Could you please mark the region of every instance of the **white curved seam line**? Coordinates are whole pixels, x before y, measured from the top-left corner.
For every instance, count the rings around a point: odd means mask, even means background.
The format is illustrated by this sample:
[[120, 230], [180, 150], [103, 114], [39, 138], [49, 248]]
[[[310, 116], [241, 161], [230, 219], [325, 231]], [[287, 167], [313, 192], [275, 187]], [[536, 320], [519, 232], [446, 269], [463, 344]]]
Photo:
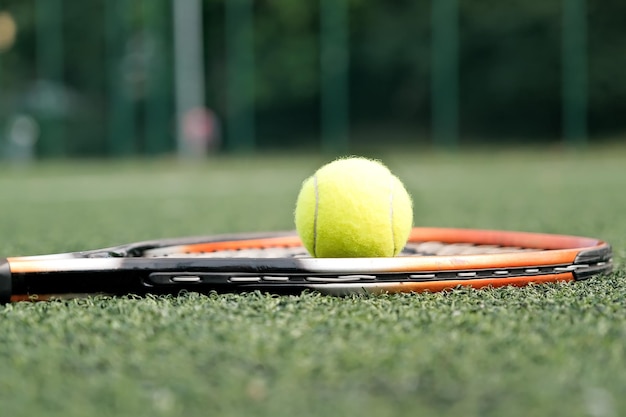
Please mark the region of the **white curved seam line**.
[[391, 177], [390, 180], [390, 223], [391, 229], [392, 247], [393, 249], [392, 256], [395, 256], [396, 250], [395, 239], [394, 218], [393, 197], [393, 187], [394, 183], [393, 181], [393, 177]]
[[317, 221], [318, 215], [319, 195], [318, 186], [317, 175], [314, 175], [313, 180], [314, 180], [315, 200], [315, 211], [314, 215], [313, 234], [313, 254], [312, 254], [315, 258], [317, 252], [316, 248], [317, 242]]

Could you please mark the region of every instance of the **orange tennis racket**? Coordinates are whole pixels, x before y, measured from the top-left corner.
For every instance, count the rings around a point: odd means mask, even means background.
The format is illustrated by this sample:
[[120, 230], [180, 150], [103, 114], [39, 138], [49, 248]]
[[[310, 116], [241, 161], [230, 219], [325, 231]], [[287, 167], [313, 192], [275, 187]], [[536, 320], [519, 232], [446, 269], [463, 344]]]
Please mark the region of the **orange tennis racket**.
[[311, 258], [302, 246], [298, 236], [294, 232], [227, 235], [146, 241], [98, 250], [71, 253], [8, 258], [0, 261], [0, 302], [95, 294], [121, 295], [126, 294], [176, 294], [183, 290], [205, 293], [213, 291], [223, 292], [264, 291], [275, 293], [298, 293], [304, 290], [318, 291], [325, 294], [340, 295], [359, 293], [381, 293], [439, 291], [462, 286], [480, 287], [521, 286], [531, 283], [583, 280], [612, 270], [612, 251], [610, 245], [598, 239], [572, 236], [506, 231], [443, 228], [413, 228], [407, 245], [400, 256], [389, 258]]

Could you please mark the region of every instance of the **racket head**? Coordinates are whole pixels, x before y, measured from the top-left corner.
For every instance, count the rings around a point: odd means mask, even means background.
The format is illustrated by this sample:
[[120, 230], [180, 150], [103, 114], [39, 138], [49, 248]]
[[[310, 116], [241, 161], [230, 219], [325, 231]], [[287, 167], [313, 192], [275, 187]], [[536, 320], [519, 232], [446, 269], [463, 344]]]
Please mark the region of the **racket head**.
[[92, 251], [29, 257], [9, 258], [0, 275], [11, 279], [11, 300], [22, 299], [36, 293], [45, 298], [47, 294], [103, 292], [113, 294], [177, 293], [183, 290], [203, 292], [216, 291], [267, 291], [277, 293], [297, 293], [307, 289], [334, 295], [361, 293], [379, 293], [440, 291], [462, 286], [482, 287], [579, 280], [610, 271], [612, 267], [612, 254], [610, 245], [598, 239], [561, 235], [490, 230], [439, 228], [414, 228], [401, 256], [390, 258], [311, 258], [294, 232], [250, 233], [146, 241]]

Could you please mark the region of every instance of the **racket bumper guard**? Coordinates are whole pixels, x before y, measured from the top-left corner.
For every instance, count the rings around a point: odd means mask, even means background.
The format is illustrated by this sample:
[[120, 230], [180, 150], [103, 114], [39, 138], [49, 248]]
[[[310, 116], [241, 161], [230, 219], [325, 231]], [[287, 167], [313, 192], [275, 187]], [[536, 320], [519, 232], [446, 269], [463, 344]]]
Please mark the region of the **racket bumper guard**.
[[612, 249], [610, 245], [602, 245], [604, 246], [589, 249], [581, 251], [577, 256], [574, 263], [580, 264], [591, 263], [603, 261], [610, 261], [612, 257]]
[[573, 272], [574, 276], [577, 281], [585, 280], [599, 274], [610, 273], [612, 270], [613, 265], [611, 261], [607, 262], [603, 262], [580, 270], [576, 270]]
[[12, 281], [10, 265], [7, 259], [0, 259], [0, 304], [5, 304], [11, 302], [12, 286]]

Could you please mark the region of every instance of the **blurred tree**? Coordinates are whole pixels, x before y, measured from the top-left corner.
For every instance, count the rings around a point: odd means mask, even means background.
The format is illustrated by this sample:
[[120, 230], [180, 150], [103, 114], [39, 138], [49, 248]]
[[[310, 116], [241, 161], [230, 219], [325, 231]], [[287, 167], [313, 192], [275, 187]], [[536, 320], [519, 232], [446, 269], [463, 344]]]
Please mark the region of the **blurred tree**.
[[626, 67], [626, 31], [625, 17], [626, 13], [626, 2], [619, 0], [607, 0], [600, 2], [588, 1], [589, 27], [588, 31], [589, 37], [589, 104], [590, 116], [589, 127], [592, 133], [607, 135], [624, 134], [626, 127], [626, 79], [623, 72]]
[[[561, 134], [562, 62], [561, 58], [562, 0], [459, 0], [460, 133], [463, 140], [558, 140]], [[431, 0], [348, 0], [349, 14], [348, 43], [350, 47], [349, 74], [351, 141], [364, 141], [368, 132], [385, 132], [370, 136], [388, 141], [401, 130], [408, 132], [402, 139], [416, 141], [428, 135], [431, 121], [430, 87], [431, 83]], [[257, 145], [263, 147], [288, 147], [312, 144], [320, 138], [320, 1], [257, 0], [253, 1], [254, 57], [254, 92]], [[107, 114], [112, 76], [105, 49], [112, 31], [106, 32], [106, 7], [121, 0], [60, 0], [63, 5], [63, 82], [80, 109], [67, 124], [68, 154], [100, 154], [105, 153]], [[626, 62], [626, 30], [623, 23], [626, 5], [622, 0], [588, 2], [588, 52], [589, 132], [592, 137], [623, 134], [626, 129], [626, 80], [622, 75]], [[35, 0], [1, 0], [0, 9], [12, 12], [18, 27], [16, 45], [2, 53], [0, 123], [23, 106], [24, 96], [37, 81]], [[221, 118], [226, 117], [226, 79], [225, 0], [204, 0], [204, 15], [206, 62], [206, 103]], [[133, 105], [146, 110], [135, 111], [135, 118], [168, 119], [162, 128], [150, 131], [141, 120], [135, 120], [140, 129], [134, 149], [156, 152], [171, 150], [173, 141], [161, 136], [154, 149], [144, 143], [159, 130], [173, 136], [171, 114], [173, 96], [171, 68], [149, 72], [151, 76], [143, 86], [150, 89], [130, 91]], [[134, 40], [159, 30], [154, 42], [143, 42], [159, 59], [152, 62], [172, 62], [171, 0], [141, 0], [123, 14], [123, 25]], [[156, 97], [145, 96], [153, 90]]]
[[513, 0], [505, 3], [495, 1], [467, 0], [462, 3], [461, 76], [462, 125], [466, 133], [482, 136], [490, 135], [512, 139], [540, 138], [549, 137], [556, 138], [560, 135], [561, 123], [560, 113], [561, 83], [560, 0], [527, 1], [523, 0]]

